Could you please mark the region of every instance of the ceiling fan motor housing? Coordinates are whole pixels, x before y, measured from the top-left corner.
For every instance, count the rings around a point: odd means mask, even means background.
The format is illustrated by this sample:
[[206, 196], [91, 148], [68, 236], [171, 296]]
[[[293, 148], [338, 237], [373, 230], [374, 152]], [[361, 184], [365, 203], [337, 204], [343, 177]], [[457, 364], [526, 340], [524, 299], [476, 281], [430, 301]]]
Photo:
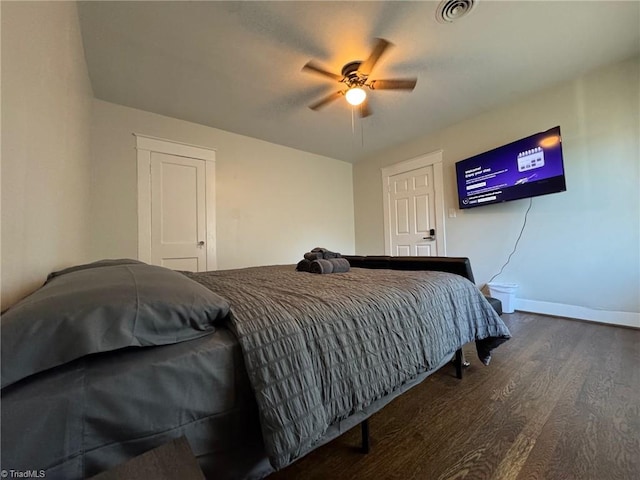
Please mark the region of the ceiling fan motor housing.
[[364, 75], [358, 72], [358, 70], [362, 62], [363, 61], [352, 61], [343, 66], [341, 72], [344, 78], [342, 81], [351, 87], [358, 86], [362, 86], [366, 83], [367, 76]]

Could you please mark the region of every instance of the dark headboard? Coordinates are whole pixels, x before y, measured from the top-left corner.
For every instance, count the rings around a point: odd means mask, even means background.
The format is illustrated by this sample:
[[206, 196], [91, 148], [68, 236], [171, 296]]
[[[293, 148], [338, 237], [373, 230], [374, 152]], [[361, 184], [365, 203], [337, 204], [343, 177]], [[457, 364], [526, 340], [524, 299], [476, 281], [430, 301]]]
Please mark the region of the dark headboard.
[[363, 268], [406, 270], [426, 270], [447, 272], [460, 275], [475, 283], [469, 259], [466, 257], [442, 257], [428, 256], [424, 257], [410, 256], [352, 256], [346, 255], [343, 257], [347, 259], [352, 267]]

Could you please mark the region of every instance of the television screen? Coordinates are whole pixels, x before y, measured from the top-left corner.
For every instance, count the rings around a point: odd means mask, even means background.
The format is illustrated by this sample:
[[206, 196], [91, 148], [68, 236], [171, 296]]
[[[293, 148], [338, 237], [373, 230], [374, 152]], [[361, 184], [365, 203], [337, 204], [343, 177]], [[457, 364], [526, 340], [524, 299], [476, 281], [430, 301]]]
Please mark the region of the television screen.
[[456, 171], [459, 207], [463, 209], [565, 191], [566, 187], [564, 172], [560, 126], [544, 131], [456, 163]]

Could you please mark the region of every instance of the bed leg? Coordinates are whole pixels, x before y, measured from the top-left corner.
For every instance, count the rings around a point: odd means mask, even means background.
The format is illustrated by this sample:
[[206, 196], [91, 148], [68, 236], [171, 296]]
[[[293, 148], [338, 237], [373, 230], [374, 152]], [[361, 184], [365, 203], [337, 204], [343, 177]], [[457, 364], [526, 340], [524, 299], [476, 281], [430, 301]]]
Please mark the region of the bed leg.
[[368, 419], [361, 422], [361, 429], [362, 445], [361, 449], [362, 453], [366, 454], [370, 452], [369, 432], [369, 428]]
[[458, 349], [455, 354], [455, 361], [456, 375], [458, 379], [462, 379], [463, 377], [463, 368], [462, 370], [463, 364], [463, 354], [462, 349]]

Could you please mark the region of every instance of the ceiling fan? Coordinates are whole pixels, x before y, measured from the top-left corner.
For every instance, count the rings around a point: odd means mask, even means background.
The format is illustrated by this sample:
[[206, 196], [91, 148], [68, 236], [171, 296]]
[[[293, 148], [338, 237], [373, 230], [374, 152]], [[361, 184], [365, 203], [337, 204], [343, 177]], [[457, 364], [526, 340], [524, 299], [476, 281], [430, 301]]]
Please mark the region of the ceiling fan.
[[375, 65], [383, 54], [392, 43], [382, 38], [378, 38], [372, 52], [365, 61], [352, 61], [343, 66], [340, 75], [327, 70], [312, 60], [303, 67], [303, 71], [319, 74], [337, 81], [346, 85], [347, 90], [339, 90], [323, 98], [308, 107], [313, 110], [317, 110], [342, 96], [346, 98], [347, 102], [354, 106], [360, 106], [359, 111], [361, 117], [367, 117], [372, 113], [366, 101], [366, 92], [364, 87], [374, 90], [413, 90], [417, 82], [417, 78], [371, 80], [369, 77]]

